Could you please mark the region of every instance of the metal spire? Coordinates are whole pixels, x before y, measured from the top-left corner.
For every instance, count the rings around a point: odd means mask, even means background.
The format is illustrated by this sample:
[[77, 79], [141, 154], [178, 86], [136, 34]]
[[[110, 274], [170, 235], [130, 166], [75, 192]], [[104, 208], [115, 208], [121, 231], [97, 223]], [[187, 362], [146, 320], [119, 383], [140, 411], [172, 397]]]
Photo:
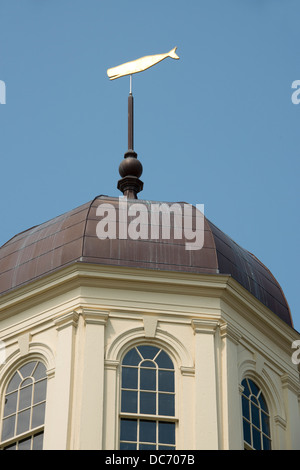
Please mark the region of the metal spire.
[[119, 167], [119, 171], [121, 178], [118, 182], [118, 189], [128, 198], [137, 199], [137, 195], [143, 188], [143, 182], [139, 179], [142, 174], [143, 168], [141, 163], [137, 158], [137, 154], [134, 150], [134, 101], [132, 91], [132, 74], [144, 71], [145, 70], [160, 62], [168, 57], [175, 59], [179, 59], [178, 55], [175, 52], [177, 48], [175, 46], [172, 50], [165, 54], [159, 54], [150, 56], [146, 56], [136, 60], [108, 69], [107, 72], [108, 77], [112, 80], [128, 75], [130, 75], [130, 90], [128, 98], [128, 149], [124, 156], [124, 158]]

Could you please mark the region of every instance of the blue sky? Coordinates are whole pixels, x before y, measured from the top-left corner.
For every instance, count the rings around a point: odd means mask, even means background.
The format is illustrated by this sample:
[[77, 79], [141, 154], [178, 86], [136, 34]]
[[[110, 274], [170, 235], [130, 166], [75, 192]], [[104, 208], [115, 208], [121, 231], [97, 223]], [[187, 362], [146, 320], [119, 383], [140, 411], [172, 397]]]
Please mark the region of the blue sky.
[[135, 149], [143, 165], [144, 190], [139, 198], [161, 201], [183, 201], [193, 204], [204, 204], [206, 216], [239, 244], [253, 253], [269, 268], [281, 284], [291, 308], [296, 330], [300, 331], [299, 273], [299, 150], [300, 106], [292, 103], [292, 82], [300, 79], [299, 45], [300, 41], [299, 15], [300, 5], [298, 0], [98, 0], [0, 0], [0, 79], [6, 83], [6, 105], [0, 105], [0, 146], [1, 164], [0, 209], [1, 217], [0, 246], [17, 233], [74, 208], [101, 194], [117, 196], [118, 167], [127, 148], [127, 104], [129, 77], [109, 82], [106, 69], [148, 54], [164, 53], [176, 46], [180, 61], [168, 60], [132, 78], [135, 102]]

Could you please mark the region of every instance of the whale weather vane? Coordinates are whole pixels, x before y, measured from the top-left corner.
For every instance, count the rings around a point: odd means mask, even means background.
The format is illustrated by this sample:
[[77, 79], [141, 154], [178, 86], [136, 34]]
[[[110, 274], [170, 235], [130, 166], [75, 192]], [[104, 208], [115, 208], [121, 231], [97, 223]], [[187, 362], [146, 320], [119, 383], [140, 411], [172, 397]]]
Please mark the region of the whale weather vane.
[[107, 72], [108, 77], [112, 80], [128, 75], [130, 75], [144, 71], [160, 62], [168, 57], [175, 59], [180, 59], [176, 53], [177, 46], [167, 53], [163, 54], [159, 54], [146, 56], [133, 61], [128, 62], [118, 66], [108, 69]]
[[137, 199], [137, 193], [143, 189], [143, 183], [139, 178], [141, 175], [143, 170], [142, 165], [137, 158], [137, 154], [134, 150], [133, 139], [133, 106], [132, 83], [132, 75], [146, 70], [160, 62], [168, 57], [175, 59], [180, 59], [176, 52], [177, 47], [175, 47], [167, 53], [146, 56], [120, 65], [107, 70], [107, 75], [111, 81], [124, 76], [130, 76], [130, 91], [128, 99], [128, 149], [124, 156], [124, 158], [119, 167], [119, 172], [122, 178], [122, 179], [118, 181], [118, 188], [123, 194], [127, 198]]

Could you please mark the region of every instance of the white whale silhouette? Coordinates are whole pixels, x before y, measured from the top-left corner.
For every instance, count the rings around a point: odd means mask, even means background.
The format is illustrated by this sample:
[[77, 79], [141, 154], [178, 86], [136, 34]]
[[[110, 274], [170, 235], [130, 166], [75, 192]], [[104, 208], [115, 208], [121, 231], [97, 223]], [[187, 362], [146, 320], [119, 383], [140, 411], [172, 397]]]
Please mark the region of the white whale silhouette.
[[143, 57], [133, 61], [128, 62], [118, 66], [108, 69], [107, 72], [108, 77], [112, 80], [128, 75], [131, 75], [145, 70], [149, 68], [163, 60], [168, 57], [175, 59], [179, 59], [179, 57], [175, 52], [178, 47], [174, 47], [172, 50], [167, 53], [163, 54], [152, 55]]

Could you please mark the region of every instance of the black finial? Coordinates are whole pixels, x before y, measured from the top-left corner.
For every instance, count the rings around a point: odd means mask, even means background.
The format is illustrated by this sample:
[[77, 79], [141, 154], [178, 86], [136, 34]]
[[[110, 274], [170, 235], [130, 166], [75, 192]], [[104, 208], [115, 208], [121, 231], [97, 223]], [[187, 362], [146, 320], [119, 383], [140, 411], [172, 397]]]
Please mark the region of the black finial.
[[141, 176], [143, 169], [142, 165], [137, 158], [137, 153], [133, 150], [134, 146], [133, 141], [133, 97], [130, 86], [130, 93], [128, 99], [128, 149], [124, 156], [124, 158], [119, 167], [119, 173], [122, 178], [118, 182], [118, 188], [123, 194], [125, 196], [130, 199], [137, 199], [137, 193], [143, 189], [143, 182], [138, 178]]

